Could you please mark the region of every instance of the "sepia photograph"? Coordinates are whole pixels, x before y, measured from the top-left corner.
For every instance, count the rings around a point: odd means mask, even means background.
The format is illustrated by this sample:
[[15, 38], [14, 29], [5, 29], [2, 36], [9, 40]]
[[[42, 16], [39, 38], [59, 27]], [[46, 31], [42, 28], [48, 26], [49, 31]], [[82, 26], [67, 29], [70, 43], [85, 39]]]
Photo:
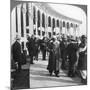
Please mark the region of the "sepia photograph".
[[11, 90], [24, 89], [33, 89], [42, 88], [61, 87], [74, 86], [87, 85], [87, 5], [78, 4], [58, 3], [48, 2], [44, 2], [25, 0], [11, 0], [10, 3], [10, 28], [11, 26], [10, 35], [10, 55], [11, 53], [10, 62], [10, 76], [11, 74], [10, 80], [10, 84]]

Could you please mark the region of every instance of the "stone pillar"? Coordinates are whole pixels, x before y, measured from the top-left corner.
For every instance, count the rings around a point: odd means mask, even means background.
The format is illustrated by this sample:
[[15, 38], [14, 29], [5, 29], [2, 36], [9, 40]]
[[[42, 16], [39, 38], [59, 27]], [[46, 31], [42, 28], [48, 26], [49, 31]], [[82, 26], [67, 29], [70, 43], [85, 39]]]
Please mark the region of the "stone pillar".
[[11, 13], [11, 45], [14, 43], [16, 35], [16, 8], [14, 8]]
[[33, 33], [33, 8], [32, 3], [29, 3], [28, 7], [29, 5], [28, 10], [29, 8], [28, 12], [29, 10], [29, 27], [30, 35], [34, 34]]
[[18, 19], [18, 33], [21, 38], [21, 5], [18, 5], [17, 7], [18, 17], [17, 21]]
[[76, 36], [78, 36], [78, 25], [76, 28]]
[[46, 13], [45, 18], [45, 26], [46, 36], [48, 36], [48, 31], [47, 33], [48, 25], [48, 17]]
[[76, 25], [74, 23], [74, 37], [76, 37]]
[[26, 49], [26, 4], [24, 2], [23, 6], [22, 11], [23, 9], [23, 24], [24, 36], [22, 41], [24, 42], [24, 49]]
[[61, 19], [59, 24], [61, 25], [59, 25], [60, 29], [60, 34], [62, 34], [62, 22]]
[[78, 36], [80, 36], [80, 27], [78, 26], [77, 28]]

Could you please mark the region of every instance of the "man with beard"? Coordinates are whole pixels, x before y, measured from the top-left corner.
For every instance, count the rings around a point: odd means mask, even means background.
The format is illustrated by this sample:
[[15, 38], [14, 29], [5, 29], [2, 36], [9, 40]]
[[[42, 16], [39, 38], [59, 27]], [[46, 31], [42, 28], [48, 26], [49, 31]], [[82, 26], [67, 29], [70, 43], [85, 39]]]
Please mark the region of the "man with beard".
[[60, 43], [55, 36], [54, 38], [52, 38], [50, 42], [48, 51], [50, 52], [49, 57], [49, 61], [47, 69], [49, 70], [50, 76], [51, 76], [54, 71], [56, 77], [59, 77], [60, 65], [60, 55], [61, 57], [60, 53], [60, 49], [59, 45]]

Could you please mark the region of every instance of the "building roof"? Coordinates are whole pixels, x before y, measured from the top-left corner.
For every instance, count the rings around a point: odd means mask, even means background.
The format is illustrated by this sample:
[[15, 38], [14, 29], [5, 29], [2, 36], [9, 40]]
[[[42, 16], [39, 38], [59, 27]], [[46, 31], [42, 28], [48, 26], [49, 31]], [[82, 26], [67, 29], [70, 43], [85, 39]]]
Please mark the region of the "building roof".
[[82, 24], [82, 21], [78, 20], [77, 20], [73, 18], [68, 17], [58, 12], [53, 9], [51, 8], [53, 7], [49, 7], [51, 6], [47, 3], [35, 3], [35, 5], [36, 5], [40, 8], [44, 10], [45, 12], [50, 14], [51, 15], [55, 16], [55, 17], [64, 19], [76, 22], [77, 23]]

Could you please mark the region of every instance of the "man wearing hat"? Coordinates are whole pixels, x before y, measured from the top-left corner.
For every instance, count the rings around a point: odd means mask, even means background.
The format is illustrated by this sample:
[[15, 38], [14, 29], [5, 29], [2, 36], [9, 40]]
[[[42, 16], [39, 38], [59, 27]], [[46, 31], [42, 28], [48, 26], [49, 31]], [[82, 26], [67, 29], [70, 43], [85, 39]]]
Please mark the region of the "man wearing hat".
[[17, 34], [15, 40], [16, 38], [16, 40], [12, 46], [12, 51], [13, 59], [18, 66], [18, 71], [22, 70], [21, 69], [21, 51], [20, 38]]
[[69, 60], [69, 65], [68, 76], [70, 77], [74, 77], [75, 75], [76, 66], [77, 58], [78, 45], [77, 42], [76, 42], [74, 37], [71, 37], [69, 41], [69, 43], [67, 47], [67, 52]]

